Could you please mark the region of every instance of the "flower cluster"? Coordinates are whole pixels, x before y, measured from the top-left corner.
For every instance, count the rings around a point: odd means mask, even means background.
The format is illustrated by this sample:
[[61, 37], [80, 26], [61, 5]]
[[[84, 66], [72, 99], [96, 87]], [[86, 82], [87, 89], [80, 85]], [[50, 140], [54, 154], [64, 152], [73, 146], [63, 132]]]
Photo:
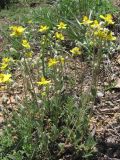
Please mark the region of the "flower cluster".
[[7, 71], [9, 68], [10, 63], [12, 59], [13, 58], [4, 57], [6, 58], [3, 58], [1, 63], [0, 64], [0, 72], [1, 70], [0, 77], [0, 83], [7, 83], [11, 81], [11, 74], [6, 73], [9, 71]]
[[[58, 67], [62, 65], [63, 66], [65, 60], [64, 56], [59, 52], [60, 49], [63, 53], [64, 52], [60, 47], [62, 43], [60, 42], [65, 40], [65, 31], [68, 27], [68, 25], [62, 21], [60, 21], [53, 29], [49, 26], [44, 23], [38, 26], [37, 32], [41, 34], [39, 34], [40, 40], [40, 55], [42, 63], [43, 70], [51, 71]], [[80, 26], [86, 27], [86, 31], [84, 34], [90, 45], [93, 45], [99, 41], [112, 41], [116, 40], [116, 37], [115, 37], [113, 32], [109, 30], [107, 26], [109, 25], [113, 25], [114, 23], [113, 18], [111, 14], [106, 14], [108, 15], [100, 15], [100, 17], [101, 21], [96, 20], [92, 20], [90, 17], [84, 16], [82, 21], [80, 24]], [[27, 28], [20, 26], [11, 26], [10, 29], [11, 33], [10, 34], [11, 37], [20, 37], [20, 42], [21, 46], [23, 55], [26, 58], [30, 58], [33, 56], [32, 45], [32, 39], [28, 38], [30, 37], [30, 33], [26, 31], [28, 29]], [[84, 50], [81, 45], [76, 44], [73, 48], [69, 50], [70, 54], [73, 57], [81, 55]], [[51, 80], [46, 79], [47, 76], [46, 76], [42, 73], [41, 75], [44, 75], [41, 79], [37, 82], [38, 86], [45, 86], [51, 83]], [[2, 61], [1, 66], [1, 70], [5, 70], [8, 67], [10, 60], [9, 58], [4, 58]], [[53, 49], [53, 52], [57, 51], [57, 55], [56, 53], [52, 53], [49, 58], [46, 58], [47, 48], [46, 50], [47, 47]], [[27, 23], [32, 24], [34, 23], [31, 20]], [[5, 83], [5, 78], [1, 78], [1, 82], [3, 80]], [[8, 76], [7, 74], [7, 77], [11, 77], [10, 75]], [[90, 37], [90, 42], [89, 40]]]
[[108, 30], [107, 28], [102, 28], [98, 29], [98, 30], [94, 32], [94, 35], [101, 39], [108, 41], [112, 41], [116, 40], [116, 37], [115, 37], [113, 32]]
[[67, 28], [67, 24], [63, 23], [65, 22], [60, 22], [57, 26], [58, 31], [56, 31], [54, 37], [58, 40], [59, 40], [63, 41], [65, 38], [63, 34], [63, 30], [66, 30]]
[[89, 27], [88, 28], [88, 29], [86, 33], [86, 35], [90, 35], [91, 38], [93, 35], [93, 41], [96, 41], [98, 39], [105, 41], [115, 41], [116, 39], [116, 37], [115, 37], [113, 32], [109, 30], [107, 26], [109, 25], [113, 25], [114, 23], [113, 18], [111, 14], [108, 14], [104, 16], [102, 15], [100, 15], [100, 17], [103, 21], [98, 22], [97, 20], [92, 20], [90, 19], [86, 16], [83, 17], [83, 19], [82, 23], [79, 24]]
[[113, 18], [111, 14], [108, 14], [104, 16], [102, 15], [100, 15], [100, 18], [104, 20], [107, 24], [114, 24], [115, 22], [114, 23]]
[[2, 59], [2, 63], [0, 65], [0, 69], [1, 71], [6, 70], [11, 60], [12, 59], [7, 57]]

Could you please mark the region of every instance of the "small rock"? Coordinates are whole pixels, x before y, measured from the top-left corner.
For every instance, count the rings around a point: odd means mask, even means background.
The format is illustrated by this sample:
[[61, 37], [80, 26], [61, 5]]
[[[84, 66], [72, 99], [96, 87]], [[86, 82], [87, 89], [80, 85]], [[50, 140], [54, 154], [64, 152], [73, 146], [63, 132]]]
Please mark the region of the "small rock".
[[106, 141], [108, 142], [106, 143], [113, 143], [114, 144], [115, 143], [115, 139], [112, 137], [108, 137]]
[[102, 92], [98, 91], [97, 94], [98, 97], [100, 98], [104, 96], [104, 94]]
[[120, 77], [118, 80], [117, 78], [116, 84], [114, 88], [119, 88], [120, 90]]
[[0, 105], [0, 112], [3, 111], [3, 107], [4, 106]]
[[2, 102], [3, 104], [7, 104], [8, 98], [7, 96], [3, 95], [2, 98]]
[[4, 118], [2, 114], [0, 112], [0, 125], [4, 122]]

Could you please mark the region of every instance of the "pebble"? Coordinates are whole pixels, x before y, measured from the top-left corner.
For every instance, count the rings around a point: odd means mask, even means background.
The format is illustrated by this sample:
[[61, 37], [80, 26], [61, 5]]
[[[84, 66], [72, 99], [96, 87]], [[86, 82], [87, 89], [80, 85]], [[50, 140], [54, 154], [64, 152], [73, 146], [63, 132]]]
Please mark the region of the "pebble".
[[98, 90], [97, 95], [99, 98], [104, 96], [105, 95], [101, 92], [99, 91]]

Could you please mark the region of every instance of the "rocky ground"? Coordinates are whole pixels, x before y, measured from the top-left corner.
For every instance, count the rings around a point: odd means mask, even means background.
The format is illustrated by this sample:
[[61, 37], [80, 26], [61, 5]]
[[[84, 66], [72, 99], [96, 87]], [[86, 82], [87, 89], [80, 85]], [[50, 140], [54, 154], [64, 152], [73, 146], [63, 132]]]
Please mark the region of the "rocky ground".
[[[113, 64], [112, 67], [113, 67], [112, 70], [111, 79], [113, 82], [113, 78], [115, 83], [114, 87], [112, 87], [104, 92], [100, 91], [99, 93], [98, 91], [98, 97], [96, 103], [93, 108], [93, 116], [91, 120], [92, 122], [93, 120], [93, 128], [95, 136], [95, 138], [97, 142], [97, 147], [98, 155], [96, 159], [105, 160], [114, 160], [115, 157], [116, 159], [116, 160], [120, 159], [120, 63], [117, 62], [118, 59], [114, 58], [113, 59], [111, 62]], [[105, 83], [107, 84], [107, 80]]]

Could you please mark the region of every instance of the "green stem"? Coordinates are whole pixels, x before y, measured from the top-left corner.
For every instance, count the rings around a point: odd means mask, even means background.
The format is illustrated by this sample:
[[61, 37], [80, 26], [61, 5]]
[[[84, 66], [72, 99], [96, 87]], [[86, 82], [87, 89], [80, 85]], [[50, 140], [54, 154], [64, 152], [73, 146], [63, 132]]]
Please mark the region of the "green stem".
[[[32, 87], [32, 91], [31, 91], [31, 88], [30, 90], [33, 97], [33, 98], [38, 108], [37, 96], [36, 96], [35, 90], [34, 90], [34, 84], [33, 84], [32, 77], [31, 77], [31, 72], [30, 73], [29, 66], [27, 65], [26, 59], [24, 58], [24, 63], [25, 63], [25, 66], [29, 76], [30, 82]], [[33, 92], [32, 92], [33, 91]]]

